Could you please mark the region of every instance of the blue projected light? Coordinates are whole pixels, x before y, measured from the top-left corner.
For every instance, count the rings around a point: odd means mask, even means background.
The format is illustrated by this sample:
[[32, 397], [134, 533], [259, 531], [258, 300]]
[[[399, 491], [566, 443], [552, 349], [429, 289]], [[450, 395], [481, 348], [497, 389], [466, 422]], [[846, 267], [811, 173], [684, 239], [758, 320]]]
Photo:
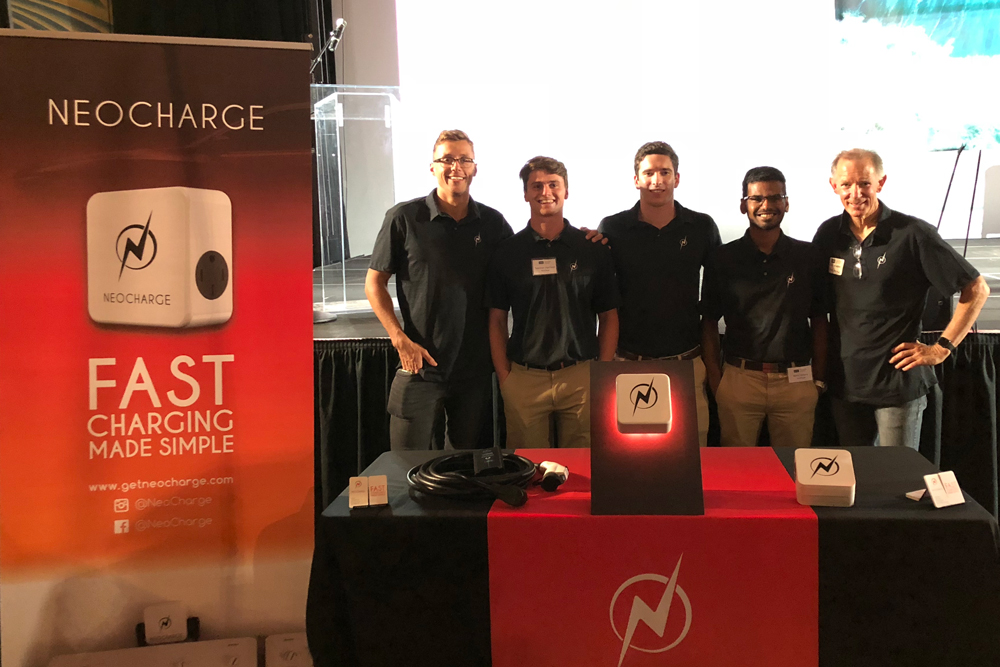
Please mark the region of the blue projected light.
[[837, 17], [839, 21], [846, 16], [856, 16], [865, 19], [876, 19], [885, 25], [910, 26], [921, 28], [931, 40], [942, 46], [950, 45], [952, 57], [1000, 55], [1000, 0], [837, 0]]
[[[861, 137], [875, 145], [893, 144], [911, 149], [949, 150], [964, 146], [971, 149], [991, 149], [1000, 147], [1000, 116], [996, 113], [995, 82], [1000, 79], [1000, 0], [835, 0], [837, 25], [833, 64], [837, 71], [858, 73], [874, 82], [876, 104], [854, 107], [843, 105], [838, 114], [839, 131], [854, 138]], [[838, 81], [831, 92], [840, 98], [851, 89]]]

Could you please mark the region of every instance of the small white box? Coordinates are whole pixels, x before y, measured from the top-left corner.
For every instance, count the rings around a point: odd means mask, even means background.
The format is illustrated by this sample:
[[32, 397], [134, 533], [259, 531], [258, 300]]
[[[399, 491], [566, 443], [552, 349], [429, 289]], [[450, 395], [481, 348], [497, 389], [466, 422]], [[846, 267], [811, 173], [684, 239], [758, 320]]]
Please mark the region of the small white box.
[[187, 607], [179, 602], [166, 602], [147, 607], [144, 611], [144, 625], [146, 643], [151, 645], [184, 642], [187, 638]]
[[301, 633], [291, 633], [267, 636], [265, 640], [265, 667], [314, 667], [307, 641], [306, 633]]
[[850, 507], [854, 505], [856, 486], [856, 481], [851, 454], [848, 450], [800, 448], [795, 451], [795, 475], [797, 500], [800, 504], [813, 506]]
[[670, 387], [670, 379], [668, 375], [660, 373], [648, 373], [644, 374], [621, 374], [616, 377], [617, 425], [620, 433], [666, 433], [670, 431], [672, 418]]
[[[210, 640], [120, 649], [90, 653], [56, 656], [48, 663], [48, 667], [165, 667], [196, 666], [257, 667], [258, 662], [256, 637]], [[310, 667], [311, 662], [288, 663], [288, 667]]]
[[231, 318], [233, 306], [232, 263], [232, 206], [229, 197], [221, 191], [183, 187], [167, 187], [148, 189], [97, 193], [87, 203], [87, 242], [88, 312], [95, 322], [108, 324], [183, 328], [223, 323]]

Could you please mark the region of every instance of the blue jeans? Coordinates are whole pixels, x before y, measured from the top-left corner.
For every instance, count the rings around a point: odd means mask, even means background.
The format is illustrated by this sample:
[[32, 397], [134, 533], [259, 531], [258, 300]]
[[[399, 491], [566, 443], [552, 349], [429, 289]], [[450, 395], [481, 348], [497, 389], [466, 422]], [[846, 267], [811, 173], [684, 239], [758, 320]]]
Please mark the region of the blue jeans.
[[919, 450], [922, 416], [927, 404], [926, 395], [921, 397], [898, 406], [882, 407], [860, 403], [854, 403], [835, 398], [832, 399], [832, 410], [841, 446], [904, 446]]

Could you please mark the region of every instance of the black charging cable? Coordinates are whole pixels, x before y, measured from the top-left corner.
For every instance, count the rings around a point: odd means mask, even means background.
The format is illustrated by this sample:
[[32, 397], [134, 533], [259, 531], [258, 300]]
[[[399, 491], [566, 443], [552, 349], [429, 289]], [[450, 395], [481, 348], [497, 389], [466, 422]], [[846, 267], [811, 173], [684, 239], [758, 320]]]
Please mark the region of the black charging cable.
[[412, 489], [424, 494], [462, 499], [484, 499], [495, 498], [515, 507], [523, 505], [527, 499], [526, 490], [537, 472], [535, 463], [524, 457], [513, 454], [502, 454], [502, 468], [498, 466], [477, 475], [474, 461], [475, 449], [441, 456], [414, 467], [407, 472], [407, 480]]

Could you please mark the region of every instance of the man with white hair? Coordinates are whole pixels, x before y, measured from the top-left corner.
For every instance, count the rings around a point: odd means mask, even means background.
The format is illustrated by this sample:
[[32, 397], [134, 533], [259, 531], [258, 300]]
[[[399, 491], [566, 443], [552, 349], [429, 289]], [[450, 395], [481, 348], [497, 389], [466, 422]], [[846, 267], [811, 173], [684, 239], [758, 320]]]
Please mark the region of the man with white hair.
[[[841, 200], [844, 212], [822, 223], [813, 240], [828, 263], [828, 286], [832, 310], [827, 376], [841, 446], [871, 445], [919, 447], [920, 428], [928, 390], [937, 382], [931, 367], [944, 361], [967, 334], [989, 296], [989, 288], [976, 269], [943, 240], [929, 223], [889, 208], [877, 198], [887, 180], [881, 158], [874, 151], [855, 149], [841, 152], [832, 162], [830, 184]], [[936, 343], [927, 346], [918, 341], [928, 289], [932, 286], [943, 294], [962, 293], [951, 320]]]

